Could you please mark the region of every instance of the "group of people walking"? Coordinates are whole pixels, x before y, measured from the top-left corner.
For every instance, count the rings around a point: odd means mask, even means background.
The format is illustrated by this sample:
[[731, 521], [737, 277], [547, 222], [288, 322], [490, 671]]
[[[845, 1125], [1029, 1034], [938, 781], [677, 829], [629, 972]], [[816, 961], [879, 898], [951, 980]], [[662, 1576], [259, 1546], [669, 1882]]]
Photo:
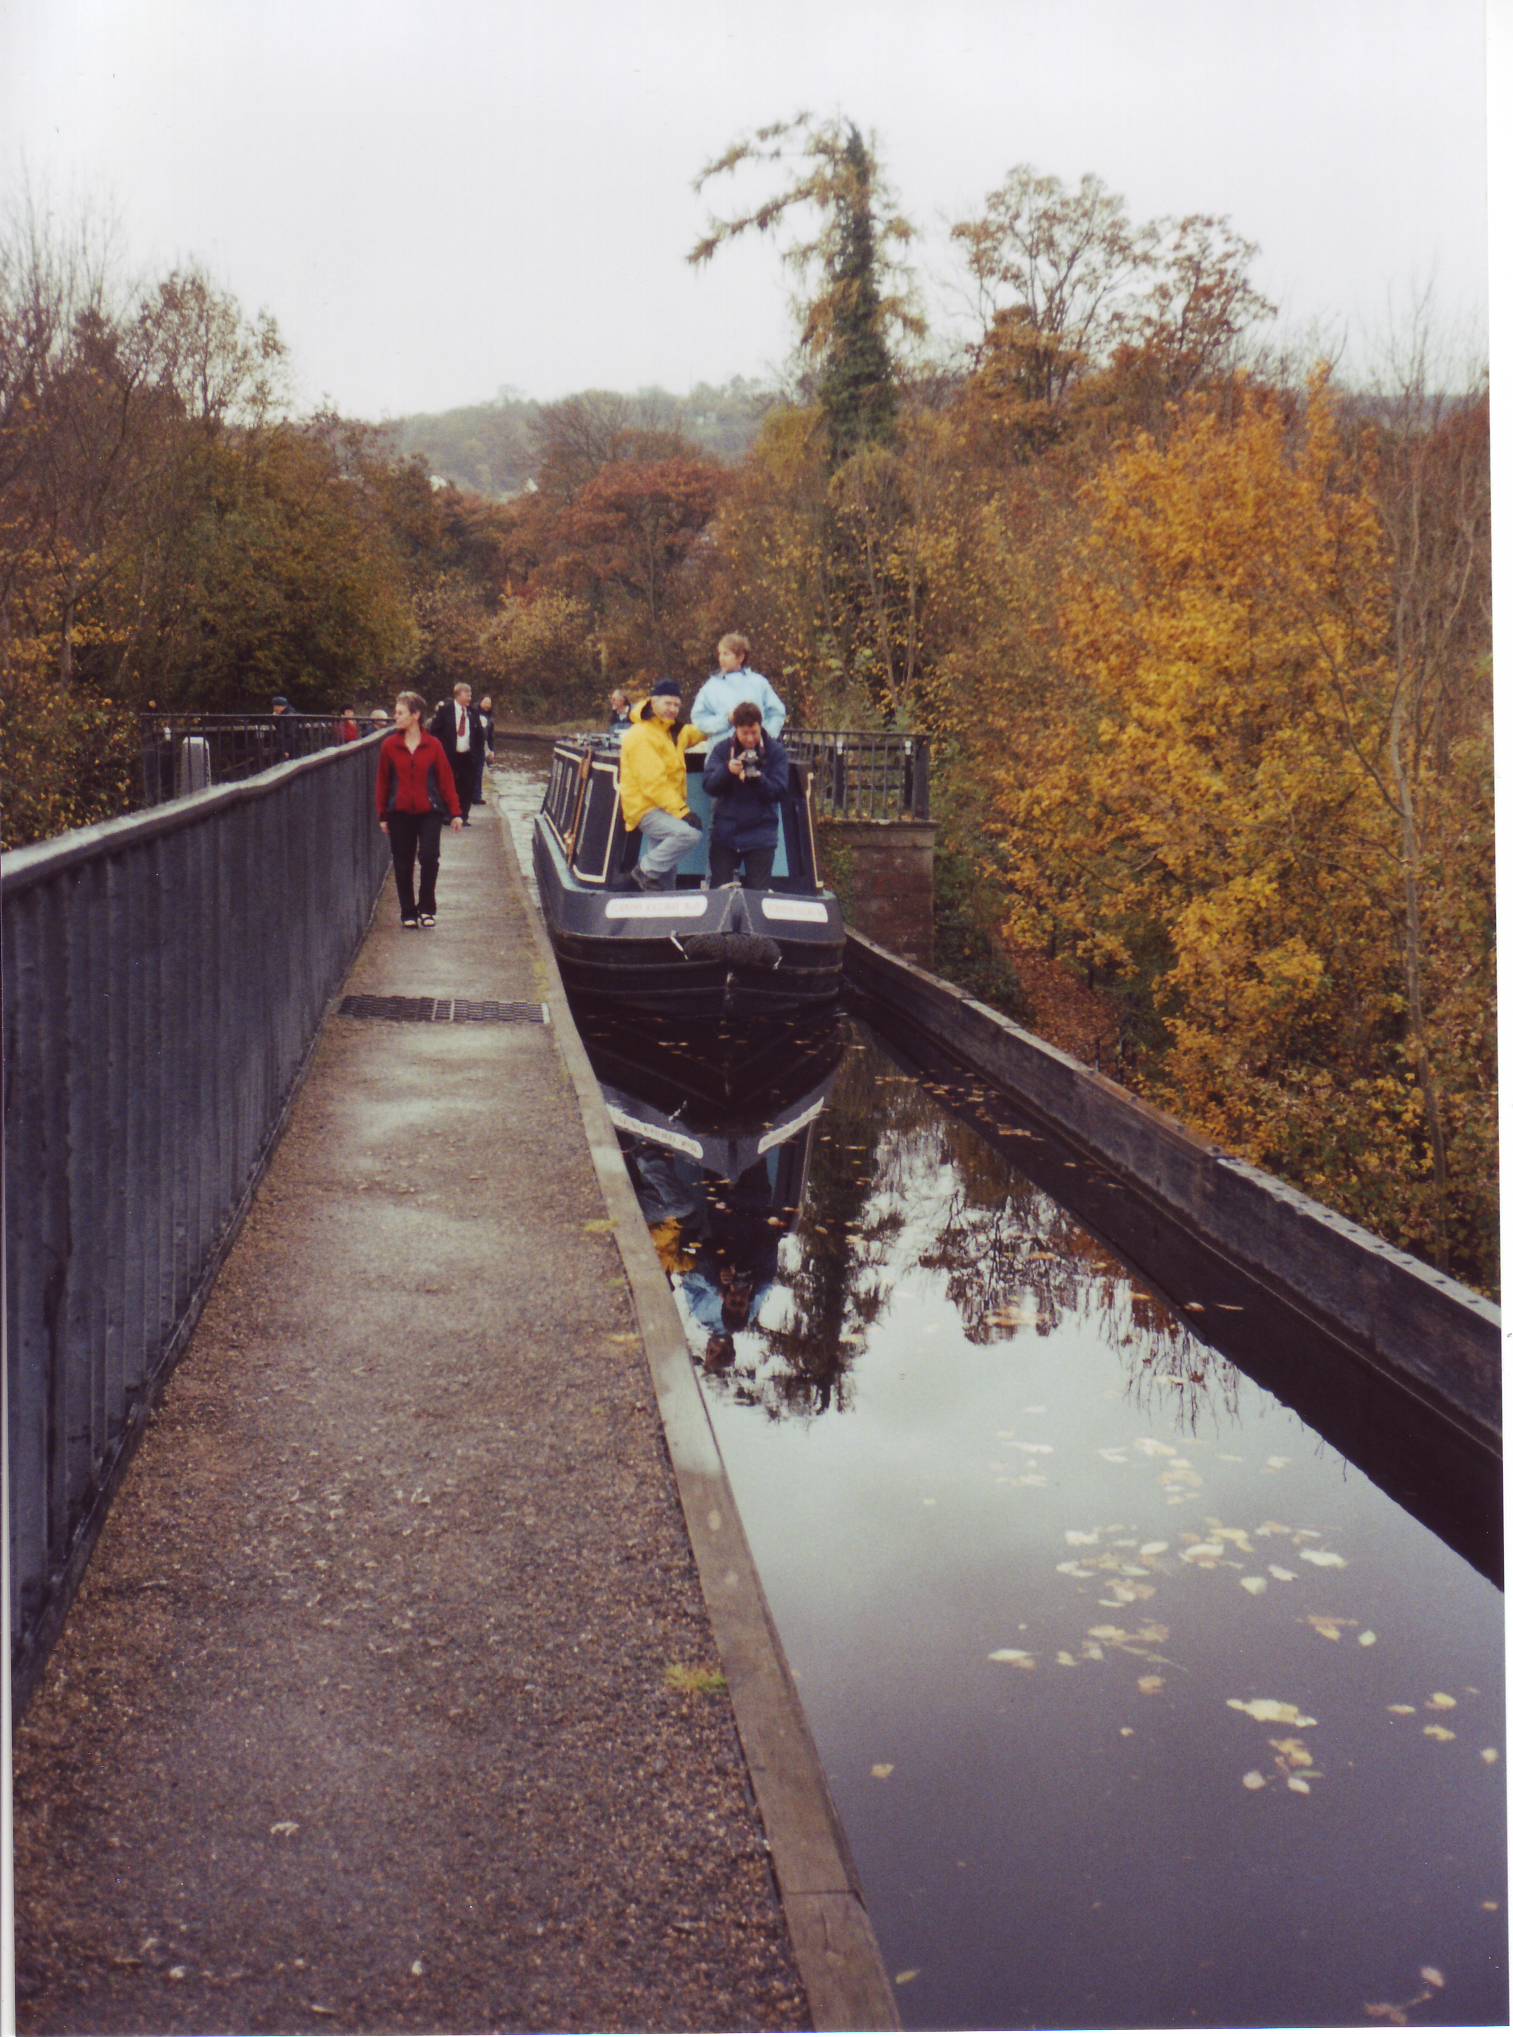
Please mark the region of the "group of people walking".
[[[659, 680], [636, 708], [618, 688], [611, 696], [610, 730], [620, 735], [620, 795], [625, 827], [640, 838], [639, 857], [628, 882], [643, 891], [672, 889], [678, 866], [699, 840], [703, 829], [688, 800], [686, 752], [701, 744], [711, 744], [702, 775], [713, 813], [708, 865], [712, 887], [738, 881], [750, 889], [769, 886], [779, 837], [779, 810], [790, 780], [789, 759], [780, 739], [787, 709], [765, 677], [751, 669], [749, 641], [737, 632], [720, 638], [717, 671], [700, 687], [686, 716], [682, 688], [674, 679]], [[393, 732], [380, 747], [376, 794], [379, 823], [389, 838], [402, 927], [410, 930], [435, 927], [441, 829], [468, 827], [471, 806], [482, 799], [483, 769], [494, 745], [490, 701], [472, 707], [470, 686], [460, 682], [427, 722], [425, 702], [417, 692], [400, 693], [395, 703]]]
[[[389, 838], [402, 928], [427, 930], [436, 924], [436, 890], [443, 822], [458, 832], [469, 824], [470, 808], [482, 799], [483, 773], [494, 742], [490, 701], [473, 708], [470, 685], [458, 683], [450, 703], [439, 703], [427, 728], [425, 700], [412, 690], [399, 694], [394, 707], [394, 731], [380, 746], [376, 793], [379, 824]], [[419, 869], [418, 897], [415, 882], [417, 860]]]

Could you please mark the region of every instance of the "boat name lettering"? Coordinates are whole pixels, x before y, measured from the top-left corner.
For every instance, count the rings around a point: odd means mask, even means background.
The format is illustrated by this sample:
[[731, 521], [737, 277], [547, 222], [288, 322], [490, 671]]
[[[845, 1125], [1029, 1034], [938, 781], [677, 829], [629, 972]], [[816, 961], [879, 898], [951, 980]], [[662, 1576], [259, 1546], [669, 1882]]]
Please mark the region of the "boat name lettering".
[[705, 893], [671, 894], [612, 897], [605, 902], [606, 918], [695, 918], [704, 916], [707, 902]]
[[613, 1105], [608, 1105], [608, 1114], [611, 1122], [616, 1128], [636, 1136], [640, 1136], [698, 1159], [703, 1158], [703, 1147], [699, 1141], [689, 1136], [675, 1133], [664, 1127], [639, 1120]]
[[785, 1123], [775, 1126], [758, 1141], [757, 1153], [761, 1156], [777, 1145], [786, 1141], [821, 1114], [825, 1106], [826, 1097], [822, 1096], [819, 1100], [795, 1118]]
[[816, 922], [825, 922], [829, 917], [827, 905], [817, 901], [796, 899], [780, 896], [764, 896], [761, 901], [763, 913], [766, 917], [777, 920]]

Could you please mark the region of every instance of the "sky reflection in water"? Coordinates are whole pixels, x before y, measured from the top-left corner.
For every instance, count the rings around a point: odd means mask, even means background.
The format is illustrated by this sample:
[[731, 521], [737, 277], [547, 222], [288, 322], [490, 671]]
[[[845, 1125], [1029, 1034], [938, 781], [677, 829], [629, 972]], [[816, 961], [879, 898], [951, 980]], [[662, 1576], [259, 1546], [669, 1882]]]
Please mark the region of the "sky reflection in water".
[[[1506, 2020], [1500, 1593], [1209, 1344], [1089, 1232], [850, 1023], [823, 1117], [731, 1184], [623, 1138], [687, 1326], [737, 1500], [854, 1853], [906, 2023], [915, 2028], [1150, 2027]], [[1247, 1307], [1218, 1284], [1183, 1309], [1206, 1322]]]

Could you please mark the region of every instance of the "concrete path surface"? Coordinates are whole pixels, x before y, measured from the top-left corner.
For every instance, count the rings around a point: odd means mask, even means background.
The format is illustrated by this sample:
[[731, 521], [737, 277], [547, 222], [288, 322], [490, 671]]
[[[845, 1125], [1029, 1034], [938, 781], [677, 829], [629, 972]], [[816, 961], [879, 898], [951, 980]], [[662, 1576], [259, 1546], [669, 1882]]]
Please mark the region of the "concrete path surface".
[[[628, 1267], [614, 1225], [634, 1225], [633, 1202], [607, 1216], [604, 1177], [560, 1025], [389, 1022], [333, 1015], [258, 1199], [132, 1467], [14, 1749], [16, 1990], [20, 2030], [157, 2032], [759, 2030], [804, 2027], [811, 2012], [795, 1956], [847, 1966], [850, 1902], [831, 1858], [793, 1872], [790, 1935], [753, 1796], [805, 1776], [802, 1755], [744, 1758], [664, 1438], [643, 1311], [672, 1307]], [[484, 810], [469, 831], [444, 838], [438, 928], [402, 933], [388, 886], [347, 992], [543, 1001], [553, 981], [498, 819]], [[729, 1655], [753, 1654], [730, 1681], [773, 1690], [772, 1746], [794, 1730], [737, 1561], [722, 1558]]]

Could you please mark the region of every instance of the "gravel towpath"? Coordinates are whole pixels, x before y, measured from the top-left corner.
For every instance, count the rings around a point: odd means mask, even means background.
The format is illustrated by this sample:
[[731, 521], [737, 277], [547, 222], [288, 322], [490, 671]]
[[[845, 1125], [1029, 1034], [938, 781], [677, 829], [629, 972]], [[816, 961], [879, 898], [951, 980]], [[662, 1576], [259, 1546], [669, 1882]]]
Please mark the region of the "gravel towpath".
[[[807, 2014], [727, 1696], [705, 1673], [718, 1667], [623, 1271], [552, 1028], [529, 1024], [393, 1023], [333, 1016], [257, 1201], [123, 1486], [72, 1614], [14, 1743], [16, 2004], [22, 2032], [736, 2031], [801, 2028]], [[472, 829], [444, 841], [437, 930], [401, 933], [388, 889], [347, 991], [540, 1001], [543, 976], [498, 820], [483, 812]]]

